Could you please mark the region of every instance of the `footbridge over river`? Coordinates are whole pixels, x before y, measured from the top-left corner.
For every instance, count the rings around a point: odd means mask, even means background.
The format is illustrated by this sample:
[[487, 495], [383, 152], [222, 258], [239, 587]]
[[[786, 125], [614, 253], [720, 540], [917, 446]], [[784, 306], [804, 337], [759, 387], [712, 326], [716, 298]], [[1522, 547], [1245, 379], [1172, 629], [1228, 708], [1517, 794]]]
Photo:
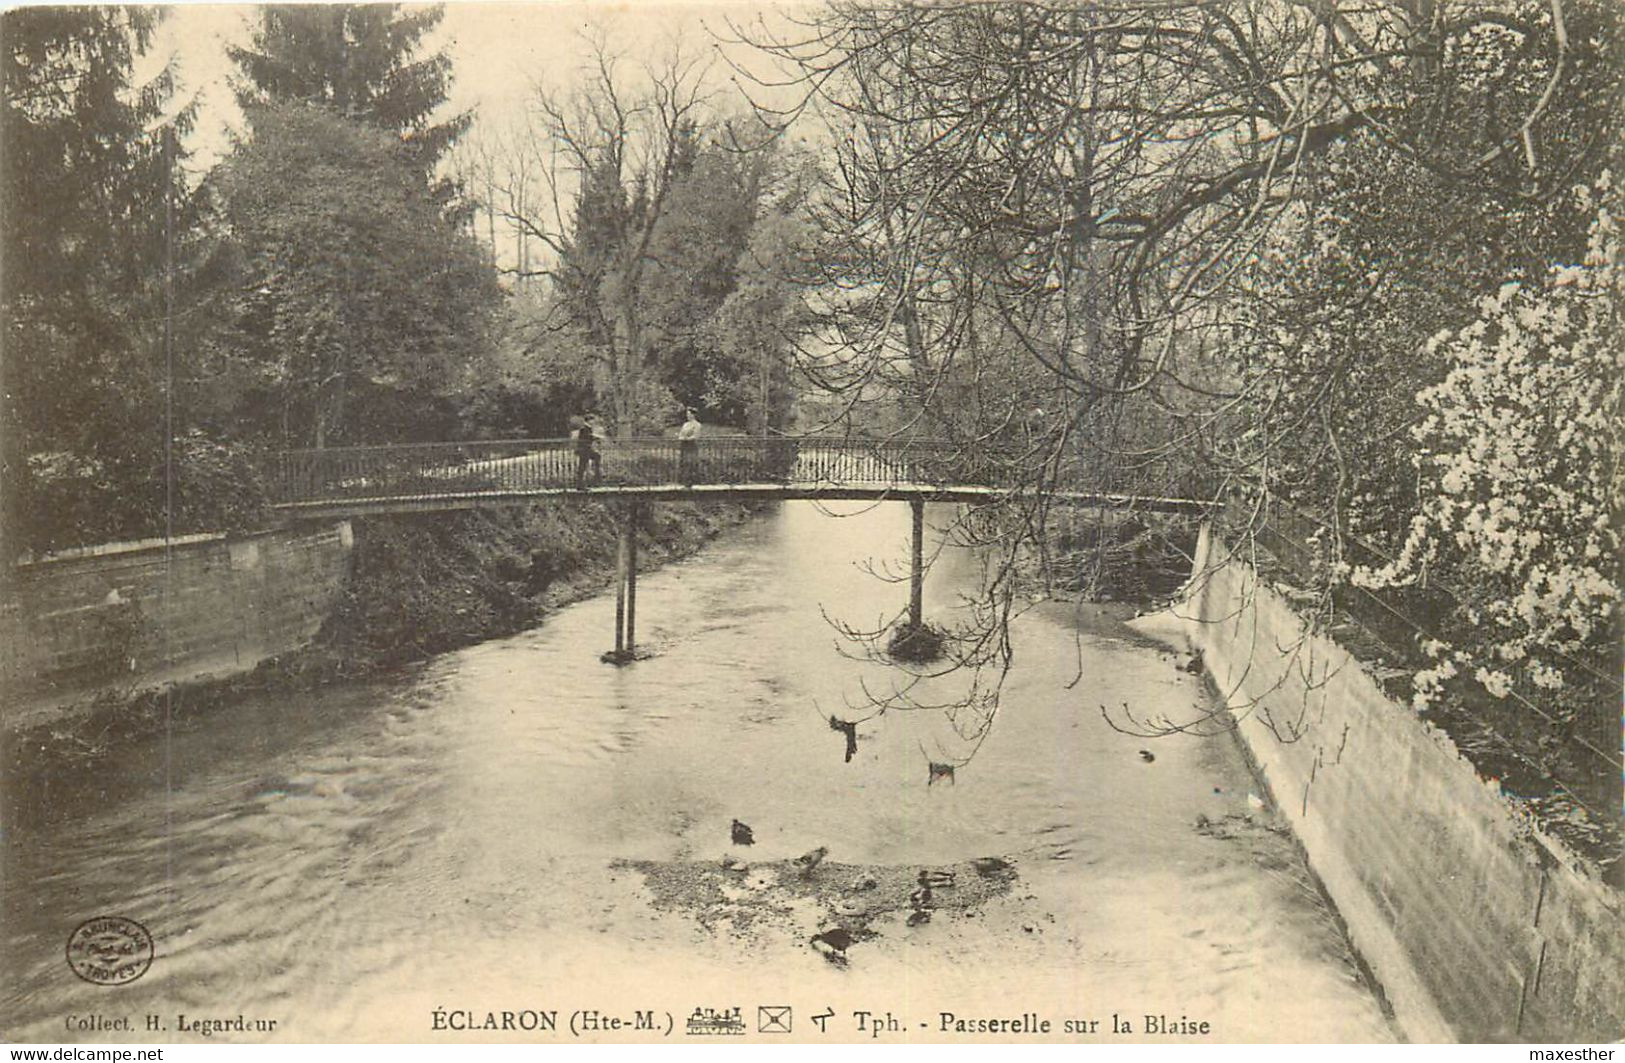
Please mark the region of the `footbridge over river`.
[[294, 519], [342, 518], [532, 504], [544, 500], [590, 499], [622, 503], [615, 648], [605, 658], [621, 663], [635, 659], [637, 544], [635, 532], [643, 505], [662, 500], [863, 500], [908, 502], [913, 510], [909, 624], [922, 625], [923, 517], [926, 502], [988, 503], [1024, 499], [1071, 505], [1200, 516], [1212, 503], [1173, 491], [1173, 479], [1150, 468], [1118, 468], [1077, 486], [1038, 482], [1015, 448], [935, 439], [867, 439], [812, 437], [710, 437], [687, 442], [670, 439], [598, 439], [601, 467], [584, 475], [573, 439], [532, 439], [389, 445], [286, 451], [274, 455], [266, 474], [272, 509]]

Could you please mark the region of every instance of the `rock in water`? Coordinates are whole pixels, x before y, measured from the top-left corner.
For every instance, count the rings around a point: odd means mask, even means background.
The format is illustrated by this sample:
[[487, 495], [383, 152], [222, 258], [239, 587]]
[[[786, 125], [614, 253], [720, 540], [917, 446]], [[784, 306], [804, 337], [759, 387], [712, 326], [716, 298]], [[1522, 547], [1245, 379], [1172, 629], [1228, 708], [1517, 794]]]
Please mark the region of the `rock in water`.
[[749, 826], [736, 819], [732, 820], [731, 834], [732, 842], [737, 845], [754, 845], [753, 831]]
[[1012, 873], [1012, 865], [1007, 861], [998, 857], [981, 857], [973, 860], [972, 865], [980, 877], [991, 877]]

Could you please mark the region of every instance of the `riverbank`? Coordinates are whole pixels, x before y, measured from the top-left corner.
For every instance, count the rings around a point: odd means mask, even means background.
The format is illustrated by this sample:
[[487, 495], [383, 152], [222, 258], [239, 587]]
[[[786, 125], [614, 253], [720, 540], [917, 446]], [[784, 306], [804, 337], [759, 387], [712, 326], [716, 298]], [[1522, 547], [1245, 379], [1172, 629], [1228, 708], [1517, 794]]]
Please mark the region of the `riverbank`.
[[1045, 541], [1023, 559], [1021, 574], [1024, 587], [1057, 600], [1121, 605], [1120, 619], [1134, 615], [1137, 608], [1159, 607], [1174, 599], [1189, 579], [1197, 537], [1197, 524], [1189, 518], [1150, 513], [1059, 507], [1051, 513]]
[[[283, 669], [319, 680], [360, 676], [533, 627], [555, 608], [604, 590], [615, 572], [619, 512], [609, 504], [588, 502], [359, 521], [352, 574], [333, 612], [309, 650]], [[639, 564], [644, 571], [691, 554], [721, 533], [760, 512], [760, 507], [742, 503], [669, 503], [640, 507]]]
[[1407, 1035], [1415, 1041], [1581, 1041], [1616, 1039], [1620, 1026], [1621, 897], [1593, 864], [1540, 825], [1517, 793], [1481, 773], [1446, 733], [1388, 692], [1381, 675], [1339, 643], [1346, 632], [1321, 630], [1299, 613], [1302, 607], [1215, 535], [1204, 535], [1191, 595], [1173, 609], [1135, 624], [1146, 635], [1163, 635], [1197, 654], [1221, 704], [1233, 711], [1237, 735], [1347, 925], [1354, 945], [1376, 973]]
[[[323, 685], [368, 677], [444, 652], [534, 627], [556, 608], [597, 593], [611, 583], [615, 569], [617, 512], [599, 502], [354, 520], [351, 564], [326, 620], [306, 647], [271, 658], [245, 674], [136, 688], [110, 688], [46, 722], [6, 729], [2, 762], [8, 778], [21, 781], [106, 759], [131, 740], [190, 724], [251, 693], [308, 691]], [[639, 532], [641, 566], [647, 569], [696, 552], [724, 530], [752, 518], [761, 508], [746, 503], [674, 503], [644, 507]]]

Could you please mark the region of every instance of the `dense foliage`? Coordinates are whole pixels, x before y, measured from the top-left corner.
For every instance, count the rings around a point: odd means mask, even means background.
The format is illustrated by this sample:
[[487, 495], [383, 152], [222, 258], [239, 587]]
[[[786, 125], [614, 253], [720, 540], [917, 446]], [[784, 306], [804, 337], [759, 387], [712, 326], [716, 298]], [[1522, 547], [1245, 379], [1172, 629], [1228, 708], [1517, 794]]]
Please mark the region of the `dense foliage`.
[[450, 207], [459, 189], [449, 178], [434, 179], [436, 165], [473, 121], [467, 113], [437, 122], [432, 118], [445, 102], [452, 75], [450, 58], [443, 53], [418, 57], [422, 39], [439, 25], [444, 10], [436, 5], [406, 12], [400, 4], [281, 4], [264, 6], [250, 47], [227, 49], [249, 80], [239, 89], [239, 102], [252, 117], [261, 103], [312, 103], [399, 137], [404, 146], [404, 158], [433, 183], [436, 201]]
[[21, 8], [4, 14], [3, 201], [0, 208], [5, 265], [1, 298], [4, 316], [3, 499], [5, 555], [122, 535], [159, 535], [171, 524], [164, 490], [173, 473], [166, 469], [166, 277], [178, 277], [170, 292], [183, 300], [193, 243], [185, 236], [195, 208], [176, 174], [177, 140], [187, 129], [190, 113], [168, 114], [172, 83], [166, 71], [144, 86], [132, 83], [132, 65], [150, 41], [157, 14], [141, 7]]
[[1448, 640], [1430, 640], [1426, 649], [1440, 661], [1420, 677], [1417, 701], [1423, 707], [1437, 695], [1441, 681], [1467, 672], [1495, 697], [1506, 697], [1521, 680], [1535, 690], [1587, 689], [1613, 665], [1621, 540], [1615, 512], [1625, 492], [1625, 433], [1619, 416], [1625, 393], [1625, 350], [1620, 343], [1620, 312], [1625, 283], [1619, 260], [1621, 196], [1606, 172], [1595, 189], [1579, 188], [1580, 205], [1594, 216], [1584, 260], [1554, 267], [1548, 276], [1530, 283], [1511, 281], [1481, 298], [1476, 320], [1434, 337], [1429, 346], [1448, 366], [1444, 378], [1416, 396], [1426, 417], [1411, 430], [1421, 503], [1394, 562], [1353, 571], [1354, 582], [1367, 588], [1434, 582], [1454, 589], [1462, 601]]
[[436, 174], [436, 163], [469, 120], [434, 121], [449, 82], [449, 62], [442, 54], [418, 59], [419, 40], [439, 22], [439, 10], [368, 6], [265, 8], [251, 48], [232, 50], [248, 78], [240, 92], [250, 117], [248, 134], [215, 172], [189, 178], [184, 147], [194, 114], [173, 104], [167, 69], [147, 84], [132, 83], [134, 63], [151, 42], [159, 11], [133, 7], [31, 8], [5, 14], [4, 291], [5, 340], [4, 535], [6, 554], [240, 525], [259, 519], [255, 456], [263, 447], [465, 431], [458, 402], [500, 296], [484, 254], [460, 228], [454, 185]]
[[423, 397], [460, 390], [486, 344], [487, 323], [498, 296], [494, 277], [476, 242], [444, 219], [427, 184], [394, 138], [321, 107], [293, 104], [257, 107], [254, 134], [224, 166], [217, 183], [238, 297], [216, 346], [227, 353], [220, 370], [243, 378], [233, 415], [287, 446], [377, 441], [355, 399], [381, 387]]

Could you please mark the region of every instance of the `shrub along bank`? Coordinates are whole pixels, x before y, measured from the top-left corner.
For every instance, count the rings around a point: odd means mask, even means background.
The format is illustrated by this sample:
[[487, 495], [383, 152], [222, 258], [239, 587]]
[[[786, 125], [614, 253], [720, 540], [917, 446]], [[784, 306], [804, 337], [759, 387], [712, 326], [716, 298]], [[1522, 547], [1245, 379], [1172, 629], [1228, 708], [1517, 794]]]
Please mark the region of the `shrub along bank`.
[[[407, 516], [356, 522], [352, 572], [337, 608], [297, 667], [355, 676], [536, 625], [552, 607], [598, 592], [614, 575], [619, 514], [607, 505], [590, 501], [562, 505]], [[672, 502], [643, 507], [639, 529], [640, 568], [692, 553], [725, 528], [744, 522], [756, 509], [741, 504]]]

